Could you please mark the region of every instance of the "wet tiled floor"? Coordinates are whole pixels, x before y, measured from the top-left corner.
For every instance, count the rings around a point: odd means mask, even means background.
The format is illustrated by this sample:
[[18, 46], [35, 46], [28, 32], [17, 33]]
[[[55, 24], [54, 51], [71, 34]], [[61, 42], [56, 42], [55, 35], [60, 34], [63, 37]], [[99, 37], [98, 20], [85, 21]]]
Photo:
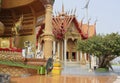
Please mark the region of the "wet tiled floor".
[[115, 82], [116, 77], [117, 76], [111, 73], [102, 73], [88, 72], [88, 68], [82, 67], [79, 65], [66, 65], [64, 66], [63, 67], [62, 74], [60, 75], [53, 75], [49, 76], [43, 75], [37, 75], [25, 77], [12, 77], [11, 79], [11, 83], [113, 83], [114, 80]]
[[115, 79], [115, 77], [111, 76], [64, 76], [66, 75], [62, 76], [56, 76], [58, 75], [51, 76], [47, 76], [33, 75], [35, 76], [23, 77], [19, 77], [13, 78], [11, 79], [11, 83], [113, 83], [113, 82]]

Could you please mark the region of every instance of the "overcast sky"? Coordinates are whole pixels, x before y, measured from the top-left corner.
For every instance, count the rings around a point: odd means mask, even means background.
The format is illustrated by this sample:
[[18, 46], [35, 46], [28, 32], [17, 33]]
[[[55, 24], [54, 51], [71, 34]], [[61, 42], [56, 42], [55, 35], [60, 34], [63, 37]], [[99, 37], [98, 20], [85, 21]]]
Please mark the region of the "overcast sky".
[[[98, 22], [97, 20], [96, 31], [97, 33], [104, 34], [115, 32], [119, 32], [120, 34], [120, 0], [90, 0], [90, 2], [88, 8], [88, 18], [92, 18], [91, 19], [90, 23], [93, 24], [97, 17]], [[86, 0], [55, 0], [54, 7], [53, 6], [53, 11], [61, 11], [62, 7], [62, 2], [64, 5], [65, 11], [68, 11], [76, 8], [76, 15], [79, 22], [85, 15], [86, 17], [86, 13], [85, 9], [81, 9], [85, 6], [86, 2]], [[84, 22], [86, 22], [85, 19]]]

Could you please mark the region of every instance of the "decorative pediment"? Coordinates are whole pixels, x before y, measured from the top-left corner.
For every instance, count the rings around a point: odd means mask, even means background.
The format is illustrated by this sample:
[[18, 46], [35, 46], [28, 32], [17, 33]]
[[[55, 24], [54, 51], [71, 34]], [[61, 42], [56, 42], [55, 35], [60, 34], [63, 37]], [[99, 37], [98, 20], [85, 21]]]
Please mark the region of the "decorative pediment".
[[67, 30], [66, 34], [65, 34], [67, 38], [71, 38], [73, 40], [79, 38], [80, 38], [80, 34], [76, 26], [75, 27], [75, 23], [72, 21], [70, 25]]

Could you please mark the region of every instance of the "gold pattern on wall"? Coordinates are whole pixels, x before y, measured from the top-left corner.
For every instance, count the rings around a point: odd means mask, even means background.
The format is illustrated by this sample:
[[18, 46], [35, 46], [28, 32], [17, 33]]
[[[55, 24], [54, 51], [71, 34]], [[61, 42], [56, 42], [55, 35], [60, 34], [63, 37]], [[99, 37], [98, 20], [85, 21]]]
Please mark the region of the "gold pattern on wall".
[[10, 42], [8, 38], [2, 38], [1, 41], [0, 46], [1, 44], [1, 48], [9, 48], [10, 46]]

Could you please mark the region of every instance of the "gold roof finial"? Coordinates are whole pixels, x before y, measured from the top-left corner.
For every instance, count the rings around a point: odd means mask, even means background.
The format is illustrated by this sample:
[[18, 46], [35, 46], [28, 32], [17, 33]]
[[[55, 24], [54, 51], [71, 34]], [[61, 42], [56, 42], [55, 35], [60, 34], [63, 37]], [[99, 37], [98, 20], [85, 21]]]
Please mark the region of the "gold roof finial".
[[64, 13], [64, 4], [62, 2], [62, 13]]

